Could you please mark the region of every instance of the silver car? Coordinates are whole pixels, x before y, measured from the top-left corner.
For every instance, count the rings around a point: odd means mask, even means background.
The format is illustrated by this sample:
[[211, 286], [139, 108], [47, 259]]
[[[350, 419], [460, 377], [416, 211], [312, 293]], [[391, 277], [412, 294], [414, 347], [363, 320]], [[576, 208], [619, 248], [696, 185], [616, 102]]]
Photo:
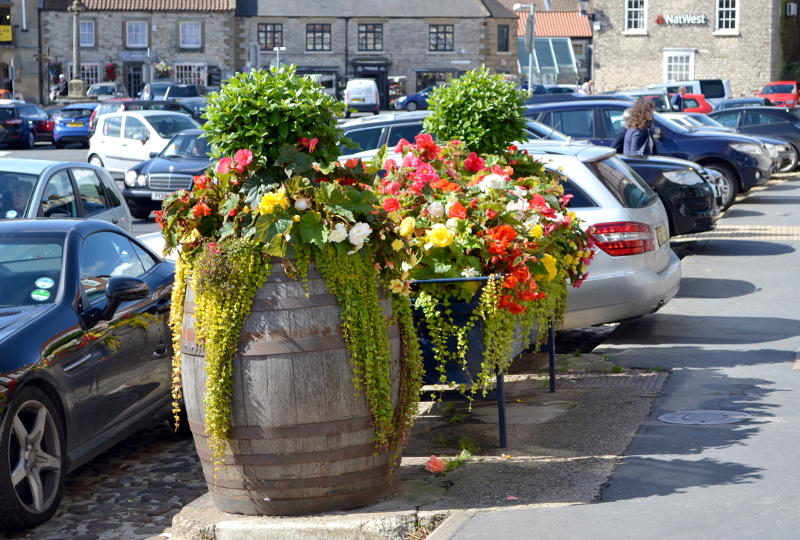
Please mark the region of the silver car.
[[0, 219], [10, 219], [44, 217], [51, 218], [90, 218], [104, 220], [114, 224], [131, 233], [131, 215], [122, 195], [108, 172], [101, 168], [87, 163], [49, 161], [32, 159], [3, 159], [0, 163]]

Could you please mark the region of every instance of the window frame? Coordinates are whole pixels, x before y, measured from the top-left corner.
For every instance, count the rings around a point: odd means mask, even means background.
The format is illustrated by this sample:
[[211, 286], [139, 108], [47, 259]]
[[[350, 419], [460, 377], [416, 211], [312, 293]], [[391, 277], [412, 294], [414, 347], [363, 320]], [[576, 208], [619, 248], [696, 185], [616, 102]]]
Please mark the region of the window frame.
[[[257, 41], [260, 51], [273, 51], [275, 47], [280, 47], [284, 46], [283, 27], [282, 23], [263, 22], [257, 24]], [[272, 41], [270, 46], [270, 36]]]
[[[202, 21], [181, 21], [179, 24], [179, 42], [178, 44], [180, 49], [197, 51], [203, 49], [204, 42], [203, 37], [203, 25]], [[190, 26], [197, 26], [197, 44], [188, 44], [184, 42], [184, 28], [188, 28]]]
[[[173, 65], [175, 83], [180, 84], [189, 84], [201, 86], [206, 86], [208, 79], [208, 65], [201, 62], [178, 62]], [[203, 82], [198, 82], [199, 79]]]
[[[359, 23], [357, 29], [358, 52], [382, 52], [384, 49], [384, 36], [382, 23]], [[371, 46], [369, 46], [370, 42], [371, 37]]]
[[[662, 54], [662, 79], [665, 84], [680, 81], [690, 81], [695, 79], [695, 61], [696, 49], [690, 48], [664, 48]], [[688, 65], [688, 70], [685, 77], [669, 78], [670, 70], [670, 66], [669, 57], [687, 56], [689, 60]]]
[[[741, 1], [733, 0], [715, 0], [715, 12], [714, 21], [715, 23], [713, 35], [720, 36], [739, 36], [740, 10]], [[727, 14], [732, 12], [733, 16], [732, 19], [726, 18], [726, 21], [731, 20], [733, 25], [731, 28], [721, 28], [720, 22], [723, 10]], [[727, 4], [725, 7], [722, 6], [723, 2]], [[729, 7], [731, 2], [734, 7]]]
[[[331, 23], [306, 23], [305, 48], [305, 52], [332, 52], [332, 27]], [[311, 48], [309, 48], [309, 38], [311, 38]], [[326, 46], [325, 37], [327, 34], [327, 48]]]
[[[623, 35], [647, 35], [648, 4], [647, 0], [624, 0], [623, 13]], [[630, 27], [629, 24], [630, 14], [633, 12], [641, 12], [641, 27]], [[641, 2], [641, 7], [632, 7], [631, 2]]]
[[[79, 19], [79, 44], [80, 48], [95, 48], [97, 40], [96, 39], [96, 25], [94, 19]], [[84, 25], [91, 25], [91, 42], [84, 42], [83, 39], [85, 34], [83, 30]]]
[[[506, 53], [510, 52], [510, 25], [504, 24], [497, 24], [497, 46], [496, 48], [498, 53]], [[501, 46], [501, 29], [505, 30], [504, 43], [505, 45], [503, 49]]]
[[[453, 52], [455, 49], [455, 45], [454, 24], [440, 24], [429, 24], [429, 52]], [[443, 39], [444, 43], [444, 48], [439, 48], [439, 42]], [[448, 46], [448, 36], [449, 38], [449, 49]]]
[[[81, 62], [81, 80], [85, 81], [87, 85], [87, 88], [93, 84], [102, 82], [100, 64], [95, 62]], [[66, 64], [66, 69], [68, 80], [72, 80], [74, 77], [72, 61]]]
[[[149, 46], [150, 40], [150, 26], [148, 20], [125, 20], [125, 45], [127, 49], [145, 49]], [[145, 29], [144, 36], [144, 44], [131, 44], [131, 34], [130, 29], [132, 24], [143, 24]], [[136, 36], [136, 33], [132, 34]]]

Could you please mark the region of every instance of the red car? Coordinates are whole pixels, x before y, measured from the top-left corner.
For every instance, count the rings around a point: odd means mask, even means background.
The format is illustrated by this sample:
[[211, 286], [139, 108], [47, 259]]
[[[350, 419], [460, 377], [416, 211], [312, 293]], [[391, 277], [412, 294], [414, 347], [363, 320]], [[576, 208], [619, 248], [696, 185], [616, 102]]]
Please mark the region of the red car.
[[775, 106], [793, 108], [800, 106], [800, 82], [792, 80], [790, 81], [776, 81], [768, 83], [755, 95], [759, 97], [768, 98]]
[[707, 102], [703, 94], [683, 94], [684, 104], [684, 112], [697, 113], [701, 113], [705, 114], [710, 112], [714, 109], [711, 104]]

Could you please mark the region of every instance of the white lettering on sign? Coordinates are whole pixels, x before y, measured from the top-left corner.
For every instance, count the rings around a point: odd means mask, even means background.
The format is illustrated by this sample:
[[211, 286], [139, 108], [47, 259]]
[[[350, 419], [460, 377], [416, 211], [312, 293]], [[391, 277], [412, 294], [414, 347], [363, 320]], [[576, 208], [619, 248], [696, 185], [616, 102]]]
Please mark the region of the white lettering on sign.
[[708, 18], [703, 14], [681, 14], [677, 15], [666, 15], [657, 17], [657, 24], [683, 25], [704, 25], [708, 23]]

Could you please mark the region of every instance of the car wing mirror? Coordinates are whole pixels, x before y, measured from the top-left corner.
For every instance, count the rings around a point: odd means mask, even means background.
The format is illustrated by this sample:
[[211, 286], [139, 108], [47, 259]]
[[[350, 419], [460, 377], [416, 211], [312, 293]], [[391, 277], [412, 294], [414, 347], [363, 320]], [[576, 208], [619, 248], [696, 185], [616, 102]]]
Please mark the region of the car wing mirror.
[[108, 302], [106, 307], [100, 316], [98, 320], [109, 320], [113, 317], [119, 306], [123, 302], [147, 298], [150, 294], [149, 288], [145, 282], [138, 278], [126, 276], [114, 276], [109, 278], [106, 284], [106, 295]]
[[150, 159], [157, 158], [155, 157], [159, 156], [159, 152], [151, 152], [148, 154]]

